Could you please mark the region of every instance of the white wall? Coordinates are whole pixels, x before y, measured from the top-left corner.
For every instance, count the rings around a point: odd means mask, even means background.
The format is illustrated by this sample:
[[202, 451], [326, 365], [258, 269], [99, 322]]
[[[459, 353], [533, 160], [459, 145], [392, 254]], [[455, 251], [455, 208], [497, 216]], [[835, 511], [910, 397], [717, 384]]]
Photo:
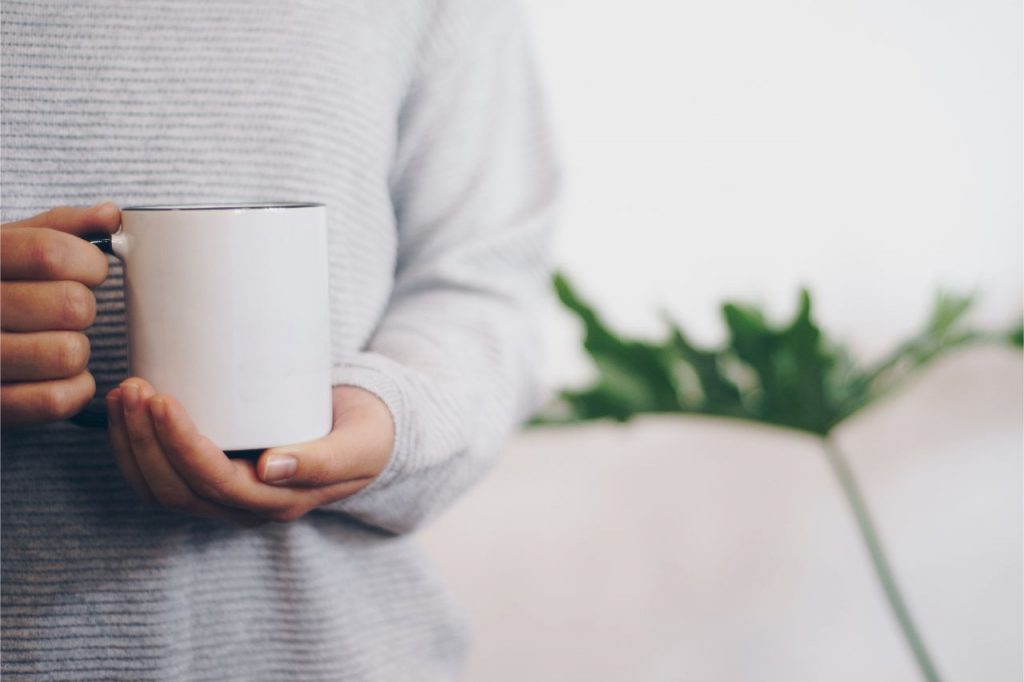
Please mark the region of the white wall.
[[[1020, 313], [1022, 254], [1021, 6], [1012, 0], [717, 0], [713, 2], [528, 0], [537, 49], [568, 174], [568, 193], [557, 246], [558, 261], [619, 326], [644, 335], [660, 332], [657, 311], [665, 307], [705, 342], [721, 338], [717, 307], [725, 296], [762, 301], [780, 315], [790, 315], [799, 284], [808, 283], [817, 295], [819, 318], [867, 355], [877, 354], [918, 323], [939, 285], [979, 291], [978, 321], [1004, 324]], [[552, 306], [549, 379], [553, 386], [584, 379], [587, 367], [576, 349], [578, 329]]]

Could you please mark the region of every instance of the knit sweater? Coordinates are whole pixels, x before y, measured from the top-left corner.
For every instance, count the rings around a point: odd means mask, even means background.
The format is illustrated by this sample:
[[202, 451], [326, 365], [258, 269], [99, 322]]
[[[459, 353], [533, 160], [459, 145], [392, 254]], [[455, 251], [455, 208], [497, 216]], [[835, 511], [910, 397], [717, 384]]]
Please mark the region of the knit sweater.
[[[119, 474], [102, 433], [62, 423], [2, 433], [2, 675], [12, 680], [447, 680], [456, 678], [467, 647], [467, 624], [417, 549], [411, 532], [442, 510], [490, 467], [503, 441], [537, 402], [538, 339], [534, 307], [547, 279], [546, 242], [558, 186], [519, 8], [502, 0], [229, 0], [3, 0], [2, 22], [2, 220], [20, 219], [59, 204], [86, 205], [109, 199], [122, 204], [295, 200], [323, 202], [328, 210], [333, 383], [363, 387], [383, 399], [396, 423], [396, 444], [386, 469], [363, 491], [290, 523], [249, 529], [142, 505]], [[99, 289], [90, 365], [102, 395], [127, 375], [122, 268], [113, 260], [108, 281]]]

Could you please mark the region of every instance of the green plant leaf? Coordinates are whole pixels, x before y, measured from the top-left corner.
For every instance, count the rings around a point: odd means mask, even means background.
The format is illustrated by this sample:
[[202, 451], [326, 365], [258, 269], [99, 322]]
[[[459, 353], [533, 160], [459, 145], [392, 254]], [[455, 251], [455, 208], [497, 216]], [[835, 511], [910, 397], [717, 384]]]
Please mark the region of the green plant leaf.
[[550, 409], [538, 421], [550, 423], [606, 418], [626, 420], [637, 414], [664, 412], [709, 414], [759, 421], [825, 435], [845, 419], [897, 387], [943, 354], [970, 343], [995, 342], [1024, 346], [1024, 323], [1007, 332], [983, 334], [967, 328], [966, 318], [974, 297], [940, 293], [921, 330], [875, 365], [863, 368], [843, 346], [828, 338], [813, 320], [811, 294], [801, 289], [797, 312], [787, 325], [773, 326], [757, 307], [733, 302], [723, 304], [722, 315], [729, 335], [723, 348], [701, 348], [691, 342], [682, 328], [668, 320], [669, 336], [662, 342], [631, 339], [616, 334], [602, 320], [593, 306], [581, 298], [563, 275], [556, 275], [554, 282], [560, 300], [584, 324], [584, 345], [598, 372], [597, 382], [582, 390], [561, 392], [559, 409]]
[[589, 392], [573, 393], [574, 399], [572, 405], [586, 418], [608, 416], [620, 419], [635, 412], [655, 412], [676, 411], [680, 408], [668, 358], [661, 347], [649, 343], [621, 339], [606, 326], [594, 309], [579, 296], [563, 276], [556, 275], [555, 288], [562, 303], [579, 317], [584, 327], [584, 345], [597, 367], [601, 378], [598, 387]]
[[828, 393], [826, 379], [835, 361], [834, 357], [828, 353], [822, 342], [822, 333], [811, 317], [811, 296], [805, 288], [800, 295], [800, 302], [797, 314], [790, 326], [779, 335], [779, 342], [775, 360], [779, 377], [779, 393], [774, 402], [782, 408], [781, 414], [777, 415], [779, 423], [821, 434], [827, 433], [835, 418], [831, 397]]
[[943, 292], [938, 293], [924, 328], [917, 334], [902, 343], [880, 362], [866, 371], [865, 376], [868, 392], [873, 400], [896, 389], [922, 368], [950, 350], [984, 338], [965, 327], [965, 318], [974, 301], [973, 296], [959, 296]]
[[671, 324], [671, 341], [681, 360], [690, 366], [700, 385], [702, 401], [697, 410], [709, 414], [740, 417], [745, 415], [739, 388], [723, 374], [719, 364], [720, 352], [699, 349], [690, 343], [683, 332], [677, 325]]
[[821, 331], [811, 319], [811, 298], [808, 290], [802, 290], [797, 315], [785, 329], [775, 329], [767, 323], [760, 311], [733, 303], [723, 305], [723, 316], [730, 333], [730, 348], [757, 373], [759, 387], [753, 395], [750, 418], [821, 434], [827, 433], [836, 418], [834, 403], [829, 394], [827, 378], [837, 361], [823, 343]]
[[777, 415], [782, 412], [782, 408], [777, 402], [782, 391], [773, 358], [779, 342], [777, 333], [769, 328], [760, 311], [734, 303], [725, 303], [722, 309], [722, 314], [729, 331], [728, 348], [743, 362], [753, 369], [757, 378], [757, 386], [751, 390], [748, 403], [752, 412], [749, 417], [778, 424]]
[[583, 419], [604, 418], [610, 418], [619, 421], [627, 421], [637, 412], [636, 403], [629, 395], [619, 392], [615, 388], [604, 383], [600, 383], [585, 391], [562, 391], [561, 397], [573, 415]]

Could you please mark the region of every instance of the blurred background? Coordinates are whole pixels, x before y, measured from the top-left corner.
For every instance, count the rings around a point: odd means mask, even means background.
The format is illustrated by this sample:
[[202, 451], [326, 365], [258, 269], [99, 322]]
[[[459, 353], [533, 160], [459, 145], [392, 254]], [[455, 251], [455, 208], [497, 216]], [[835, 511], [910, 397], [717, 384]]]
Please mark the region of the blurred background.
[[[556, 260], [618, 326], [635, 332], [661, 333], [658, 308], [668, 309], [701, 339], [720, 339], [718, 304], [724, 298], [752, 299], [788, 315], [801, 283], [814, 289], [822, 323], [869, 355], [888, 347], [921, 320], [938, 286], [979, 291], [981, 318], [1002, 324], [1020, 313], [1022, 250], [1021, 4], [1010, 0], [871, 0], [668, 2], [657, 0], [589, 3], [578, 0], [530, 0], [536, 48], [567, 173], [567, 196], [556, 245]], [[554, 387], [586, 378], [578, 359], [575, 329], [553, 314], [549, 376]]]
[[[719, 1], [711, 2], [527, 0], [540, 65], [566, 171], [567, 193], [555, 250], [558, 264], [615, 328], [640, 337], [664, 335], [663, 309], [702, 344], [722, 342], [722, 300], [753, 300], [778, 319], [791, 317], [800, 285], [813, 290], [819, 324], [867, 360], [879, 357], [920, 326], [939, 287], [978, 294], [973, 323], [1003, 329], [1020, 316], [1022, 300], [1022, 8], [1012, 0]], [[514, 441], [500, 467], [423, 538], [476, 627], [477, 643], [467, 680], [924, 680], [885, 600], [851, 515], [814, 439], [779, 429], [687, 415], [529, 431]], [[1019, 350], [990, 346], [955, 353], [836, 432], [860, 480], [896, 574], [942, 680], [1022, 680], [1021, 438], [1022, 368]], [[585, 385], [595, 374], [581, 347], [582, 327], [552, 300], [546, 314], [548, 333], [547, 383], [552, 389]]]

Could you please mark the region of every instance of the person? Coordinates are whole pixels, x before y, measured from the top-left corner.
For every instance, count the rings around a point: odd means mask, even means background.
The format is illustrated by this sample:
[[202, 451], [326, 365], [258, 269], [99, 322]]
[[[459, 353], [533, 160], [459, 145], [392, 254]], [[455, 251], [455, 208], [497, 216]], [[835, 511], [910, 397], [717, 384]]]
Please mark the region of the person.
[[[2, 668], [4, 679], [259, 680], [448, 680], [457, 678], [469, 642], [467, 622], [415, 545], [414, 534], [488, 470], [504, 441], [540, 400], [536, 303], [549, 283], [548, 241], [560, 184], [520, 6], [506, 0], [219, 2], [138, 3], [125, 0], [6, 0], [2, 6], [2, 387]], [[255, 461], [219, 451], [199, 433], [180, 404], [139, 377], [127, 377], [122, 267], [78, 236], [118, 228], [120, 206], [132, 204], [244, 202], [284, 198], [325, 203], [328, 209], [334, 429], [321, 441], [267, 450]], [[111, 419], [107, 432], [80, 428], [66, 421], [95, 395], [105, 399]]]

